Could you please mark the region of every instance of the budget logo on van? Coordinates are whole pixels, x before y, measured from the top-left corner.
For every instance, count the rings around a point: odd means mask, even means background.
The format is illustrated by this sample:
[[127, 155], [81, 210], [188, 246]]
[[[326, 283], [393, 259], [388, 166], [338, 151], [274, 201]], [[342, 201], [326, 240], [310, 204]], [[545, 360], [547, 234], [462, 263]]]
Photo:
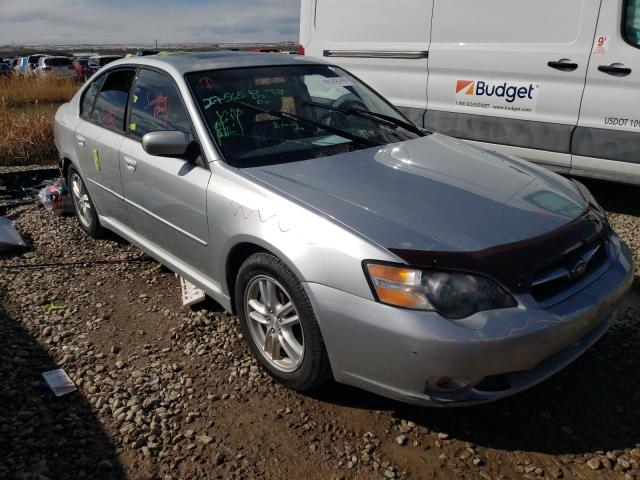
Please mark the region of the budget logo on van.
[[480, 109], [493, 109], [527, 113], [534, 111], [540, 85], [526, 82], [471, 80], [457, 80], [455, 86], [456, 106]]

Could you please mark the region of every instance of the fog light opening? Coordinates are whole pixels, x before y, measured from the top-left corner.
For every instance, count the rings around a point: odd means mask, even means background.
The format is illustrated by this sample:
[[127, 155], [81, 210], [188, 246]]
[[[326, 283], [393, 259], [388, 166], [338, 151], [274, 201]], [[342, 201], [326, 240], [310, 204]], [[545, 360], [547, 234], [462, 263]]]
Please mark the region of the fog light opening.
[[443, 376], [439, 377], [432, 377], [427, 380], [425, 387], [425, 394], [444, 393], [454, 393], [463, 391], [472, 388], [482, 380], [482, 378], [470, 379], [472, 378], [458, 378]]

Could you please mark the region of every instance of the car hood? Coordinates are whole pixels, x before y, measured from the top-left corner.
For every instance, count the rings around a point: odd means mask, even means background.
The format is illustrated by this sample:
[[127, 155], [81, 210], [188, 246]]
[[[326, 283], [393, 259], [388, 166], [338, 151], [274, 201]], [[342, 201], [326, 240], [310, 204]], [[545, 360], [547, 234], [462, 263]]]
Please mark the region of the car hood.
[[554, 230], [577, 218], [586, 208], [586, 202], [568, 180], [527, 162], [480, 149], [443, 135], [433, 134], [425, 137], [380, 147], [315, 159], [242, 169], [245, 173], [319, 211], [386, 248], [437, 251], [477, 251], [538, 236]]

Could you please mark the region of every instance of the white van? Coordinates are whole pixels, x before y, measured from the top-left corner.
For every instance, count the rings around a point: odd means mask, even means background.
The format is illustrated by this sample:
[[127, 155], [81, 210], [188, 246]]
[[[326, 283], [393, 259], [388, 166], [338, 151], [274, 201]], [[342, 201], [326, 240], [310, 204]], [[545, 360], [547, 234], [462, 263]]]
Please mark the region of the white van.
[[487, 148], [522, 157], [562, 172], [640, 184], [640, 0], [358, 0], [302, 0], [300, 36], [302, 50], [307, 55], [322, 57], [351, 71], [388, 98], [415, 122], [428, 129], [471, 141]]

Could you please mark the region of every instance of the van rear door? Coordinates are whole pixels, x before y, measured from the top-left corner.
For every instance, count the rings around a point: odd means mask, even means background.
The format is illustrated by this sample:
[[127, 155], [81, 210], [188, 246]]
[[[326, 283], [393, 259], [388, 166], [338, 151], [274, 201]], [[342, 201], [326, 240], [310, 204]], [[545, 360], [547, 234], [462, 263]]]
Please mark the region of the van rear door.
[[572, 143], [572, 173], [585, 174], [618, 180], [640, 182], [640, 0], [618, 0], [602, 2], [595, 41], [593, 46], [579, 121]]
[[362, 79], [406, 113], [413, 120], [422, 125], [427, 102], [428, 54], [433, 0], [396, 0], [392, 2], [387, 0], [316, 0], [315, 9], [303, 8], [302, 22], [313, 21], [311, 26], [301, 24], [301, 39], [307, 55], [319, 57], [344, 67]]
[[425, 122], [427, 128], [461, 138], [482, 142], [490, 148], [514, 154], [568, 171], [571, 159], [570, 150], [571, 136], [576, 125], [601, 0], [539, 0], [534, 2], [494, 0], [435, 0], [429, 66], [428, 109]]

